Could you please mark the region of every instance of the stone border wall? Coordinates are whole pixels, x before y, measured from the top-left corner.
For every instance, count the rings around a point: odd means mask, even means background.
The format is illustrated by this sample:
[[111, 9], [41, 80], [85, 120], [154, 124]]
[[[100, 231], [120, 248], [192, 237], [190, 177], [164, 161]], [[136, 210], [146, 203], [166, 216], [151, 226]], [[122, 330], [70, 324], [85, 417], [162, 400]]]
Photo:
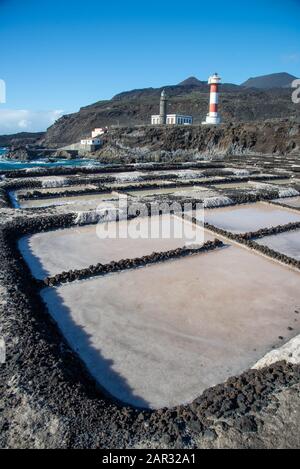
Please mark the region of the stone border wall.
[[[201, 187], [205, 186], [209, 189], [212, 185], [217, 186], [216, 181], [204, 182], [198, 182], [194, 184], [190, 181], [177, 181], [172, 184], [151, 184], [147, 185], [143, 184], [133, 185], [128, 184], [126, 187], [114, 186], [113, 185], [104, 187], [99, 186], [98, 188], [92, 189], [85, 189], [79, 190], [50, 193], [35, 191], [31, 193], [20, 196], [20, 199], [24, 200], [43, 199], [52, 199], [84, 195], [95, 195], [108, 192], [117, 192], [126, 195], [130, 192], [135, 192], [148, 190], [169, 189], [183, 188], [184, 187], [188, 188]], [[239, 204], [250, 203], [265, 200], [271, 200], [278, 197], [278, 190], [268, 191], [262, 194], [240, 193], [228, 195], [230, 198], [234, 199], [234, 205]], [[217, 181], [218, 184], [231, 183], [237, 182], [234, 178], [223, 181]]]
[[7, 192], [4, 188], [0, 188], [0, 208], [7, 208], [11, 206], [11, 202]]
[[200, 161], [198, 162], [192, 162], [188, 164], [174, 163], [157, 165], [156, 163], [143, 165], [142, 163], [134, 166], [130, 165], [108, 165], [101, 167], [93, 167], [89, 166], [83, 167], [60, 167], [41, 169], [7, 171], [0, 171], [0, 175], [4, 175], [8, 178], [16, 178], [50, 176], [63, 176], [81, 174], [104, 174], [110, 172], [118, 173], [119, 172], [152, 171], [158, 171], [188, 169], [192, 169], [225, 168], [225, 163]]
[[208, 252], [225, 246], [222, 241], [216, 239], [213, 241], [209, 241], [205, 243], [200, 247], [196, 248], [191, 248], [185, 247], [167, 251], [165, 252], [155, 252], [150, 255], [143, 256], [139, 258], [125, 259], [118, 261], [113, 261], [107, 264], [103, 264], [99, 263], [80, 270], [72, 270], [47, 278], [40, 283], [41, 287], [46, 285], [52, 287], [64, 283], [91, 278], [97, 276], [103, 276], [108, 274], [137, 268], [166, 261]]
[[[212, 231], [218, 235], [218, 234], [231, 240], [235, 241], [248, 247], [249, 248], [269, 257], [300, 270], [300, 261], [280, 253], [269, 248], [267, 246], [261, 245], [255, 242], [255, 239], [261, 238], [267, 236], [293, 230], [300, 228], [300, 222], [285, 225], [281, 225], [267, 229], [262, 229], [255, 232], [251, 232], [243, 234], [235, 234], [222, 229], [216, 227], [208, 223], [204, 223], [204, 227]], [[191, 220], [199, 226], [199, 222], [194, 218]]]

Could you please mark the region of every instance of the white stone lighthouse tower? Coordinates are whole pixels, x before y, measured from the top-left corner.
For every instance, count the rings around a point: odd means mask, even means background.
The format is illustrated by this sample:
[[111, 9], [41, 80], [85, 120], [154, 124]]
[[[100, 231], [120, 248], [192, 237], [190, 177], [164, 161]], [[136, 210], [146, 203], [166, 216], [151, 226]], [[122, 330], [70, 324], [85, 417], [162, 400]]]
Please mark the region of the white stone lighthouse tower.
[[162, 90], [160, 100], [160, 112], [159, 117], [160, 115], [160, 124], [166, 124], [167, 108], [167, 98], [165, 90]]
[[221, 123], [221, 119], [220, 115], [218, 111], [219, 97], [219, 86], [221, 82], [221, 78], [219, 77], [217, 73], [216, 72], [213, 76], [209, 77], [208, 83], [210, 86], [210, 96], [209, 113], [207, 114], [206, 121], [203, 122], [203, 124], [219, 125]]

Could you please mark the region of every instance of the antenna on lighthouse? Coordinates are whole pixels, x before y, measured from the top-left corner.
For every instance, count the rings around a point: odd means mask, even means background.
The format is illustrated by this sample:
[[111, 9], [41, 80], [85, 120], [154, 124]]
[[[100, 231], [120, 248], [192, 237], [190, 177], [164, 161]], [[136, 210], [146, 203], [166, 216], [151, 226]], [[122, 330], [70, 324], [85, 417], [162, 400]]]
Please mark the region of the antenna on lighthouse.
[[219, 86], [221, 82], [221, 77], [219, 77], [218, 73], [213, 74], [215, 75], [210, 76], [208, 80], [208, 84], [210, 85], [210, 96], [209, 113], [207, 114], [206, 121], [203, 122], [203, 124], [218, 125], [221, 123], [221, 117], [218, 111], [219, 97]]

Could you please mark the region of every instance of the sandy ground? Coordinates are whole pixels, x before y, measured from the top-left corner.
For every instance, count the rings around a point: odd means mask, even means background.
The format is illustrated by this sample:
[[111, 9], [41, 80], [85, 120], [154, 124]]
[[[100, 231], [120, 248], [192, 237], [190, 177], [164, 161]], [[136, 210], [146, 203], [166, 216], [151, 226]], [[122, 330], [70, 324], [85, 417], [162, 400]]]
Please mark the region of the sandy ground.
[[235, 233], [244, 233], [252, 231], [257, 231], [263, 228], [269, 228], [294, 222], [300, 222], [300, 214], [295, 213], [287, 209], [277, 207], [263, 203], [255, 203], [246, 205], [213, 209], [205, 212], [205, 221], [219, 228]]
[[[290, 339], [300, 332], [300, 322], [295, 322], [295, 311], [300, 305], [299, 274], [244, 249], [231, 246], [221, 250], [118, 274], [64, 285], [56, 289], [45, 289], [42, 295], [51, 313], [71, 345], [80, 355], [97, 381], [111, 394], [121, 400], [138, 406], [156, 408], [190, 402], [208, 387], [223, 381], [230, 376], [241, 372], [251, 366], [274, 347], [285, 341]], [[281, 291], [280, 295], [274, 295], [274, 291]]]
[[29, 265], [35, 277], [40, 279], [73, 269], [81, 269], [99, 263], [107, 263], [123, 259], [141, 257], [156, 252], [168, 251], [195, 242], [201, 245], [205, 241], [215, 239], [210, 235], [204, 233], [203, 229], [176, 217], [170, 217], [166, 215], [161, 217], [155, 216], [151, 218], [138, 218], [130, 221], [124, 220], [117, 223], [111, 222], [40, 233], [30, 236], [23, 237], [19, 242], [19, 247], [26, 261]]

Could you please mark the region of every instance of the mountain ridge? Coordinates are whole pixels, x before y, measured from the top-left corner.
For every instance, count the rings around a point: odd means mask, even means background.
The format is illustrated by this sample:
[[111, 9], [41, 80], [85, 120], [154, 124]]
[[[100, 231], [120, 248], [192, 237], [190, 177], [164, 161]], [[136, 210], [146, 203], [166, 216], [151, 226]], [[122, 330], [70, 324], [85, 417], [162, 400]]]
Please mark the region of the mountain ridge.
[[280, 72], [282, 73], [277, 73], [249, 78], [246, 82], [242, 83], [241, 86], [249, 88], [269, 89], [278, 88], [290, 88], [292, 83], [297, 77], [285, 72]]
[[[48, 128], [43, 141], [45, 145], [67, 146], [90, 134], [91, 130], [98, 127], [149, 125], [152, 114], [157, 114], [159, 107], [160, 92], [165, 88], [168, 98], [168, 112], [193, 115], [195, 125], [200, 125], [208, 112], [209, 96], [209, 86], [206, 82], [202, 82], [194, 77], [190, 77], [176, 85], [169, 85], [156, 88], [144, 88], [125, 91], [116, 95], [110, 100], [100, 101], [81, 108], [79, 112], [63, 116]], [[300, 107], [292, 102], [290, 89], [285, 88], [263, 89], [249, 88], [229, 83], [221, 84], [220, 103], [220, 110], [223, 122], [230, 123], [258, 121], [265, 121], [269, 119], [283, 119], [300, 120]]]
[[178, 82], [178, 86], [195, 85], [200, 85], [206, 82], [200, 80], [194, 76], [191, 76], [187, 78], [179, 83]]
[[[84, 137], [90, 135], [92, 129], [98, 127], [150, 125], [151, 114], [157, 114], [159, 107], [159, 99], [161, 91], [165, 88], [168, 98], [168, 112], [194, 115], [194, 125], [200, 125], [207, 113], [209, 100], [209, 85], [195, 77], [191, 76], [176, 85], [169, 85], [156, 88], [149, 87], [121, 92], [109, 100], [98, 101], [83, 107], [77, 112], [63, 116], [47, 129], [46, 133], [40, 137], [41, 143], [50, 147], [62, 147], [77, 142]], [[286, 119], [300, 121], [300, 106], [293, 103], [291, 99], [291, 90], [287, 88], [262, 89], [226, 83], [221, 85], [220, 102], [220, 111], [224, 123], [232, 123], [262, 121], [273, 119]], [[10, 139], [7, 135], [2, 141], [2, 145], [8, 144]], [[16, 143], [17, 135], [10, 137]], [[27, 140], [27, 136], [23, 136], [23, 141]], [[29, 138], [26, 143], [32, 143]]]

